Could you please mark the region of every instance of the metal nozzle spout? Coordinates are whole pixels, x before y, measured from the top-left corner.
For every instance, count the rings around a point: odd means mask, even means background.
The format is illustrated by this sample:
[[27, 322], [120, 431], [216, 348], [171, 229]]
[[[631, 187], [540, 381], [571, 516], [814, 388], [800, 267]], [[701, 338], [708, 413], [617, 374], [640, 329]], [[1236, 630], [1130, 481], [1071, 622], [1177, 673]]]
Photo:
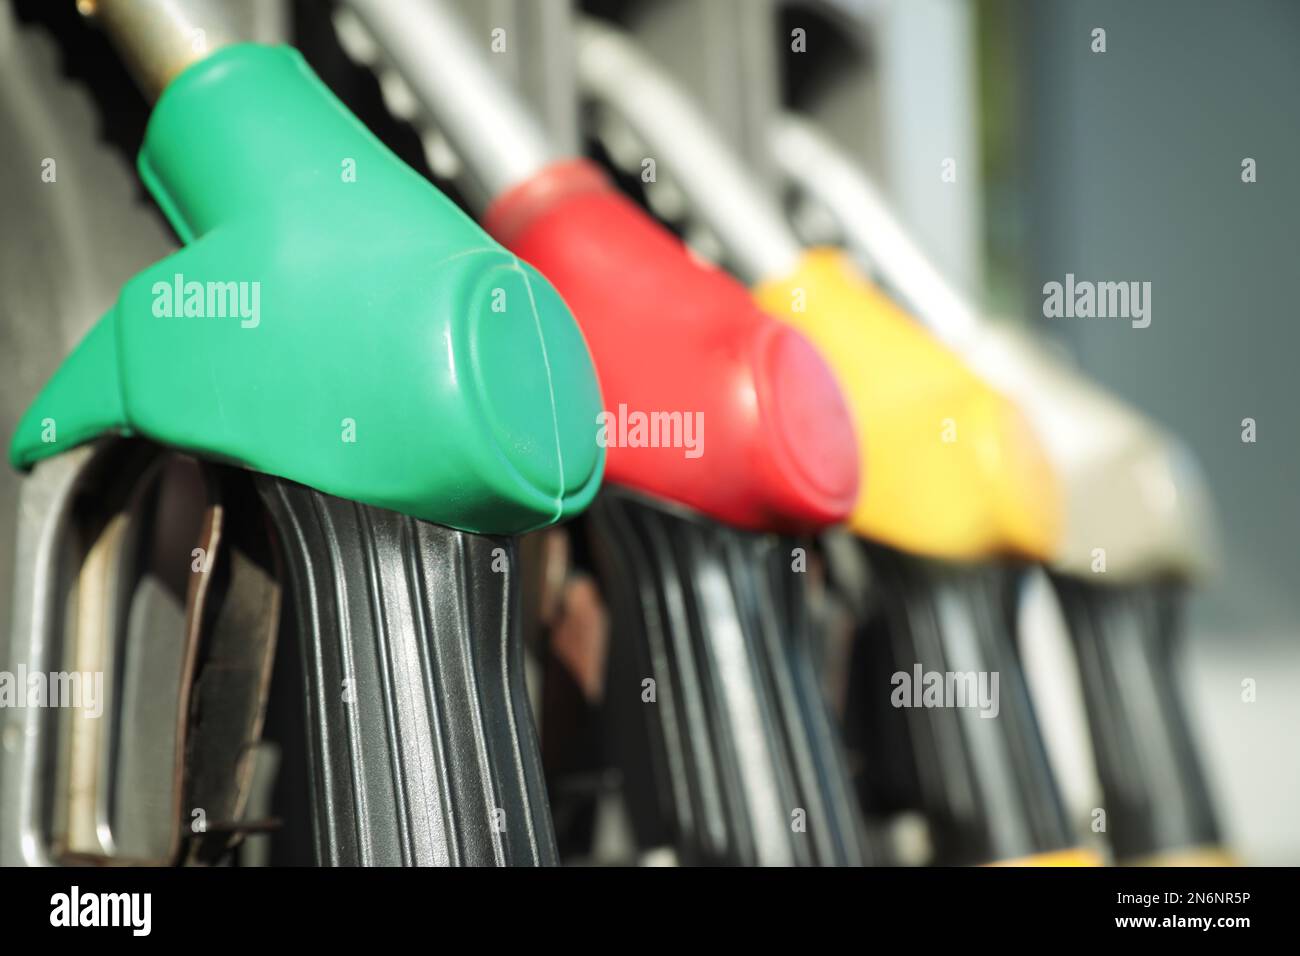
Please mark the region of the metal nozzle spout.
[[172, 79], [189, 66], [205, 58], [218, 49], [238, 41], [223, 11], [209, 0], [77, 0], [81, 14], [93, 17], [109, 36], [141, 89], [151, 101], [156, 100]]

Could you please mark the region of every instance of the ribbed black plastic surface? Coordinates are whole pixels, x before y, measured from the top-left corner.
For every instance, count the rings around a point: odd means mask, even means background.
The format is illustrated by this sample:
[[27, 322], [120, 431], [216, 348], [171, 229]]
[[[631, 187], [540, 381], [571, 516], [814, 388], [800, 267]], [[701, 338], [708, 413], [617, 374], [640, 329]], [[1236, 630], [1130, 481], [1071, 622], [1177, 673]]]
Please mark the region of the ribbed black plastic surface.
[[[1019, 577], [1017, 569], [991, 564], [965, 566], [942, 564], [863, 543], [872, 574], [875, 605], [857, 634], [845, 736], [863, 758], [862, 792], [868, 816], [918, 810], [928, 821], [936, 862], [955, 864], [991, 862], [1067, 848], [1075, 844], [1038, 727], [1016, 645], [1014, 609]], [[924, 671], [998, 673], [998, 716], [983, 718], [979, 707], [894, 707], [892, 675], [901, 672], [912, 675], [918, 662]]]
[[[611, 753], [620, 763], [640, 845], [672, 845], [687, 864], [861, 864], [868, 861], [865, 840], [836, 736], [832, 731], [811, 660], [803, 574], [791, 570], [793, 540], [733, 530], [606, 489], [586, 517], [603, 586], [612, 606], [612, 642], [607, 693]], [[656, 702], [642, 701], [644, 679], [655, 679]]]
[[1118, 859], [1133, 859], [1171, 850], [1217, 846], [1220, 836], [1208, 789], [1179, 697], [1175, 667], [1175, 639], [1179, 629], [1180, 593], [1175, 585], [1107, 587], [1058, 576], [1053, 581], [1063, 607], [1076, 650], [1097, 766], [1106, 804], [1108, 838]]
[[326, 495], [280, 480], [260, 477], [259, 490], [277, 528], [288, 572], [285, 622], [300, 647], [305, 698], [307, 769], [316, 860], [328, 865], [529, 865], [557, 863], [535, 732], [523, 682], [513, 541], [456, 531]]

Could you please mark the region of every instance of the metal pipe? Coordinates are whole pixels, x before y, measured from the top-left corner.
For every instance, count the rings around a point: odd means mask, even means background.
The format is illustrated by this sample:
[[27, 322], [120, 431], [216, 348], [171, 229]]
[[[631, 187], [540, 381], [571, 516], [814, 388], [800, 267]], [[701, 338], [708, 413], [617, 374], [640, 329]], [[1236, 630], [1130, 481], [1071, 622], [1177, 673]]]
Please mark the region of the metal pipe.
[[490, 43], [490, 38], [475, 39], [459, 16], [447, 4], [428, 0], [347, 0], [347, 4], [369, 31], [482, 188], [477, 201], [488, 202], [562, 158], [534, 116], [523, 107], [505, 79], [498, 75], [476, 43]]
[[93, 17], [107, 33], [139, 86], [151, 101], [155, 100], [175, 77], [192, 64], [204, 59], [216, 50], [239, 41], [222, 10], [210, 0], [80, 0], [78, 7], [83, 14]]
[[658, 157], [658, 163], [688, 197], [692, 211], [718, 236], [738, 273], [748, 283], [785, 276], [794, 270], [801, 256], [801, 246], [774, 198], [714, 129], [699, 107], [633, 41], [616, 29], [589, 18], [581, 18], [577, 27], [578, 78], [585, 95], [617, 114]]
[[777, 118], [770, 131], [770, 144], [781, 173], [834, 213], [849, 247], [864, 257], [891, 288], [929, 328], [955, 348], [963, 349], [978, 332], [976, 312], [942, 275], [893, 214], [884, 198], [848, 157], [811, 123], [788, 113]]

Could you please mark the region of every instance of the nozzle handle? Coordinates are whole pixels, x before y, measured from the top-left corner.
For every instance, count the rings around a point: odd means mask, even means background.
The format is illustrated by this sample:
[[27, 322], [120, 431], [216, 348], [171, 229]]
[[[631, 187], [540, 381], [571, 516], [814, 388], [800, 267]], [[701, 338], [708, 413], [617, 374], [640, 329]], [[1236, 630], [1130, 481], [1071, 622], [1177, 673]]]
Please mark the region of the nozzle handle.
[[536, 735], [524, 684], [514, 540], [459, 532], [328, 495], [284, 480], [262, 477], [257, 482], [284, 551], [288, 582], [285, 640], [296, 640], [305, 687], [303, 716], [316, 858], [322, 865], [545, 865], [557, 860]]

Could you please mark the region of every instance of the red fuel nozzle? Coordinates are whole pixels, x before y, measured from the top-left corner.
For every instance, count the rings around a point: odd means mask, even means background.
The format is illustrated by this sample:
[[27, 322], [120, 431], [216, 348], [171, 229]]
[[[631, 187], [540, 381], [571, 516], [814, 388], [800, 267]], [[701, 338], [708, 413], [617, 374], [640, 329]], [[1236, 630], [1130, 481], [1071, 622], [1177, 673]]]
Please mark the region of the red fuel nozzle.
[[[804, 530], [841, 521], [853, 506], [859, 480], [856, 439], [849, 413], [828, 367], [801, 333], [760, 311], [740, 283], [697, 259], [677, 239], [617, 192], [598, 168], [584, 160], [555, 162], [527, 181], [506, 191], [489, 207], [483, 224], [506, 246], [541, 270], [561, 293], [579, 321], [595, 361], [604, 397], [608, 480], [687, 506], [735, 526], [765, 530]], [[664, 443], [664, 428], [676, 428], [675, 412], [681, 415], [683, 441]]]

